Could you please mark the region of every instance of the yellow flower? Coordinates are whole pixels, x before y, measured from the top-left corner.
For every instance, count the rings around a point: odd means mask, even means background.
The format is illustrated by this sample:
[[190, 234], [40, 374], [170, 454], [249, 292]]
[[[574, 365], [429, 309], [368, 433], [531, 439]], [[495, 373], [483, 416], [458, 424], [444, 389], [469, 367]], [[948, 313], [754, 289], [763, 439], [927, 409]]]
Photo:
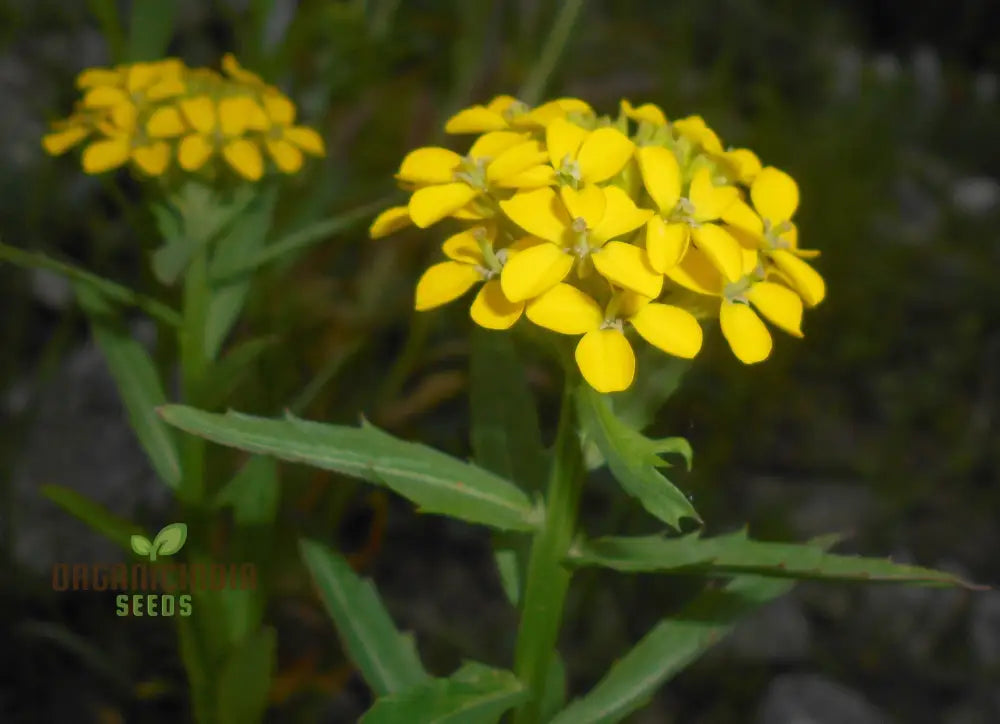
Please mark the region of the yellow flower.
[[729, 207], [740, 198], [736, 187], [726, 185], [716, 186], [712, 181], [710, 169], [704, 165], [698, 168], [691, 179], [686, 196], [682, 196], [683, 173], [675, 155], [670, 149], [659, 146], [644, 146], [637, 150], [637, 160], [644, 185], [659, 212], [650, 218], [646, 226], [646, 248], [650, 265], [663, 274], [675, 265], [685, 256], [690, 242], [707, 255], [728, 280], [735, 281], [741, 277], [741, 248], [739, 242], [717, 223]]
[[657, 105], [650, 103], [643, 104], [638, 107], [633, 107], [629, 101], [623, 99], [620, 103], [621, 113], [630, 119], [636, 122], [645, 122], [655, 126], [667, 126], [668, 120], [665, 114]]
[[206, 94], [182, 99], [179, 104], [181, 112], [193, 131], [182, 139], [178, 148], [178, 162], [185, 171], [197, 171], [217, 152], [221, 152], [224, 159], [235, 171], [248, 180], [255, 181], [262, 177], [264, 168], [260, 147], [243, 135], [249, 129], [260, 131], [268, 130], [269, 121], [263, 109], [249, 96], [235, 96], [223, 98], [217, 102]]
[[555, 118], [563, 118], [571, 113], [587, 116], [593, 116], [593, 109], [586, 103], [578, 99], [570, 98], [556, 99], [533, 109], [510, 95], [502, 95], [495, 98], [485, 105], [475, 105], [458, 112], [445, 123], [445, 132], [452, 134], [486, 133], [491, 131], [512, 130], [532, 130], [545, 127]]
[[575, 188], [585, 184], [603, 182], [616, 175], [632, 157], [635, 147], [631, 140], [617, 129], [609, 127], [600, 128], [590, 131], [562, 118], [556, 118], [548, 124], [545, 130], [545, 138], [548, 157], [560, 183], [567, 183]]
[[277, 92], [268, 92], [261, 96], [268, 125], [264, 141], [268, 153], [279, 170], [287, 174], [295, 173], [300, 170], [303, 164], [303, 152], [318, 157], [325, 155], [325, 147], [321, 136], [312, 128], [294, 125], [296, 114], [295, 106], [288, 98]]
[[651, 297], [658, 296], [662, 287], [663, 277], [649, 265], [641, 248], [615, 239], [636, 230], [645, 223], [653, 212], [638, 207], [622, 189], [612, 186], [604, 188], [589, 184], [578, 190], [563, 185], [558, 192], [548, 187], [520, 193], [498, 204], [508, 218], [530, 234], [546, 241], [519, 254], [506, 265], [501, 276], [502, 289], [510, 300], [526, 300], [539, 295], [567, 277], [577, 259], [580, 263], [580, 273], [586, 276], [588, 260], [604, 278], [617, 285]]
[[719, 297], [721, 301], [719, 312], [721, 330], [736, 357], [745, 364], [754, 364], [769, 357], [772, 347], [772, 337], [757, 312], [772, 323], [793, 336], [802, 337], [801, 325], [803, 310], [802, 299], [793, 291], [784, 285], [762, 279], [765, 273], [745, 256], [746, 274], [736, 283], [727, 283], [705, 254], [693, 249], [667, 276], [682, 286], [699, 293]]
[[687, 311], [677, 306], [652, 302], [649, 297], [626, 291], [616, 293], [603, 311], [591, 296], [572, 286], [561, 282], [527, 304], [526, 316], [539, 326], [564, 334], [583, 335], [576, 347], [575, 358], [585, 380], [598, 391], [604, 393], [622, 391], [631, 385], [635, 372], [635, 354], [625, 334], [625, 324], [634, 328], [643, 339], [671, 355], [689, 359], [697, 354], [702, 344], [702, 330], [696, 319]]
[[484, 282], [470, 308], [470, 316], [480, 326], [491, 329], [508, 329], [521, 317], [525, 305], [523, 301], [512, 302], [503, 293], [498, 276], [505, 262], [521, 249], [540, 242], [529, 238], [523, 239], [507, 248], [494, 251], [495, 227], [476, 227], [453, 235], [444, 242], [442, 249], [449, 260], [434, 265], [427, 269], [418, 281], [415, 297], [415, 310], [424, 311], [438, 307], [462, 296], [477, 283]]
[[751, 186], [750, 194], [754, 207], [763, 221], [762, 237], [765, 252], [792, 286], [810, 307], [820, 303], [825, 296], [825, 281], [803, 258], [815, 257], [815, 252], [798, 249], [796, 226], [790, 221], [799, 204], [799, 189], [793, 178], [784, 172], [770, 166], [761, 170]]
[[705, 122], [699, 115], [692, 115], [673, 122], [672, 127], [676, 132], [693, 143], [699, 148], [709, 154], [720, 154], [723, 150], [721, 142], [717, 135]]
[[[465, 157], [451, 150], [439, 147], [417, 148], [405, 157], [396, 176], [397, 180], [416, 188], [408, 204], [409, 216], [418, 227], [426, 228], [446, 217], [465, 209], [467, 218], [487, 218], [495, 212], [488, 203], [494, 190], [508, 188], [528, 188], [545, 185], [551, 182], [553, 171], [544, 164], [547, 157], [540, 143], [525, 134], [506, 131], [485, 133], [478, 139]], [[487, 201], [482, 207], [469, 206], [475, 200]]]

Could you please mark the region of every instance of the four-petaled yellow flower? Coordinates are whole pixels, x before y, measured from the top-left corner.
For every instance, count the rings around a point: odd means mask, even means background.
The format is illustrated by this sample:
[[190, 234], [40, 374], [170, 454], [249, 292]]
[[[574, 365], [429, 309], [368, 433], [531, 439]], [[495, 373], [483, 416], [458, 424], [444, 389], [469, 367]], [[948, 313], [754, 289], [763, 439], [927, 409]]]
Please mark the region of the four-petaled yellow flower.
[[576, 347], [576, 362], [585, 380], [601, 393], [625, 390], [635, 377], [635, 357], [629, 337], [633, 331], [650, 344], [678, 357], [691, 358], [701, 349], [702, 331], [696, 316], [719, 316], [722, 333], [738, 359], [749, 365], [769, 357], [773, 342], [764, 320], [800, 338], [804, 307], [817, 305], [826, 294], [823, 279], [805, 260], [818, 253], [800, 249], [793, 217], [798, 205], [798, 188], [788, 174], [763, 164], [750, 149], [726, 147], [702, 117], [694, 115], [671, 121], [658, 105], [621, 102], [617, 119], [599, 118], [583, 100], [560, 98], [533, 109], [509, 96], [500, 96], [485, 104], [464, 109], [447, 121], [446, 132], [481, 134], [466, 156], [438, 147], [416, 149], [405, 158], [396, 179], [412, 194], [407, 204], [386, 209], [370, 224], [370, 237], [380, 238], [412, 224], [424, 228], [445, 220], [464, 228], [445, 242], [446, 261], [432, 266], [418, 282], [416, 309], [428, 309], [460, 296], [477, 283], [484, 282], [470, 312], [479, 325], [505, 330], [523, 316], [533, 324], [565, 334], [582, 335]]

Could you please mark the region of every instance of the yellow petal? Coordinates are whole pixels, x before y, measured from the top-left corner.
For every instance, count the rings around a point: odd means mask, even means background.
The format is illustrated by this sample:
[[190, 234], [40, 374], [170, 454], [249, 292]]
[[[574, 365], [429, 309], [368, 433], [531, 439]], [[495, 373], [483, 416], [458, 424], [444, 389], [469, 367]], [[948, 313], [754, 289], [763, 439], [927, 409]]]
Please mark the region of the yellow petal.
[[803, 306], [801, 298], [793, 291], [777, 283], [762, 281], [752, 285], [745, 295], [758, 311], [768, 320], [793, 336], [802, 337], [801, 325], [803, 312]]
[[694, 219], [700, 222], [711, 221], [717, 219], [734, 203], [739, 200], [739, 192], [734, 186], [715, 186], [712, 182], [710, 170], [706, 167], [702, 167], [695, 173], [690, 185], [689, 198], [694, 207]]
[[135, 93], [152, 84], [158, 77], [159, 71], [154, 64], [150, 63], [138, 62], [129, 66], [126, 72], [126, 88], [131, 93]]
[[289, 98], [279, 93], [268, 93], [263, 96], [264, 111], [271, 122], [277, 125], [288, 126], [294, 123], [296, 112], [295, 106]]
[[743, 262], [742, 249], [738, 241], [721, 227], [714, 224], [703, 224], [692, 229], [692, 239], [697, 248], [705, 254], [730, 282], [734, 282], [742, 278], [743, 268]]
[[499, 202], [500, 207], [509, 219], [529, 233], [557, 244], [569, 246], [572, 221], [562, 201], [552, 188], [545, 187], [534, 190], [519, 192], [510, 199]]
[[312, 128], [304, 126], [295, 126], [284, 129], [283, 134], [284, 138], [294, 144], [306, 153], [315, 156], [320, 157], [325, 154], [325, 145], [321, 135]]
[[570, 113], [593, 115], [593, 111], [589, 105], [579, 99], [563, 98], [547, 102], [528, 112], [512, 119], [512, 124], [518, 127], [533, 128], [537, 127], [545, 128], [554, 121], [565, 119], [566, 115]]
[[86, 147], [82, 155], [82, 166], [85, 172], [89, 174], [101, 173], [118, 167], [124, 164], [128, 159], [131, 151], [129, 138], [124, 137], [110, 139], [93, 142]]
[[680, 263], [666, 271], [666, 276], [673, 281], [683, 287], [697, 293], [716, 296], [721, 295], [725, 282], [722, 275], [708, 257], [696, 248], [689, 248]]
[[84, 107], [91, 108], [98, 108], [111, 107], [122, 104], [130, 104], [131, 100], [127, 92], [120, 88], [111, 86], [97, 86], [88, 91], [84, 96], [82, 102]]
[[223, 70], [228, 76], [241, 83], [253, 86], [264, 85], [264, 82], [260, 76], [243, 68], [232, 53], [226, 53], [223, 57], [221, 64]]
[[115, 106], [110, 109], [110, 117], [112, 124], [120, 130], [130, 132], [135, 131], [138, 114], [138, 108], [133, 103], [123, 103]]
[[426, 270], [418, 281], [415, 294], [415, 310], [420, 311], [425, 311], [445, 304], [463, 295], [476, 283], [482, 280], [482, 276], [478, 270], [469, 265], [453, 261], [448, 261], [433, 265]]
[[566, 114], [574, 113], [584, 115], [594, 115], [594, 111], [590, 105], [581, 99], [569, 97], [563, 97], [550, 102], [560, 108]]
[[629, 318], [630, 323], [647, 342], [669, 354], [690, 360], [698, 353], [702, 345], [703, 335], [701, 327], [693, 315], [686, 310], [673, 305], [650, 303], [643, 306]]
[[791, 219], [799, 203], [799, 191], [796, 183], [790, 175], [774, 167], [766, 167], [756, 177], [751, 187], [751, 197], [754, 206], [761, 217], [771, 222], [772, 227], [783, 221]]
[[525, 302], [510, 302], [503, 293], [499, 280], [494, 279], [485, 283], [478, 293], [470, 308], [470, 316], [480, 326], [488, 329], [501, 330], [510, 328], [521, 316], [525, 307]]
[[264, 168], [263, 159], [260, 148], [254, 143], [246, 139], [241, 138], [228, 143], [223, 147], [222, 154], [229, 165], [242, 176], [248, 180], [255, 181], [262, 177]]
[[748, 204], [741, 200], [737, 200], [729, 206], [721, 216], [721, 220], [725, 223], [726, 229], [743, 244], [747, 246], [757, 246], [763, 234], [763, 224], [759, 216]]
[[605, 214], [606, 204], [605, 190], [593, 184], [589, 184], [577, 190], [567, 186], [559, 187], [560, 195], [570, 218], [583, 220], [587, 229], [593, 229], [598, 226]]
[[730, 302], [724, 300], [720, 310], [720, 324], [722, 332], [736, 357], [745, 364], [752, 364], [762, 361], [768, 357], [772, 348], [772, 339], [766, 327], [754, 311], [747, 304]]
[[259, 105], [247, 96], [225, 98], [219, 101], [218, 108], [218, 120], [221, 132], [224, 136], [231, 137], [241, 136], [249, 129], [262, 130], [267, 127], [267, 119]]
[[665, 148], [657, 146], [647, 146], [638, 148], [637, 159], [644, 186], [661, 212], [668, 213], [675, 207], [680, 197], [682, 180], [681, 171], [676, 157], [673, 152]]
[[504, 113], [508, 111], [512, 105], [519, 103], [519, 102], [515, 97], [504, 94], [496, 96], [487, 103], [485, 107], [489, 110], [498, 113]]
[[462, 208], [478, 195], [478, 191], [464, 183], [458, 182], [424, 187], [414, 192], [409, 201], [409, 213], [415, 225], [421, 228], [427, 228], [437, 222]]
[[514, 175], [508, 176], [498, 180], [495, 184], [498, 188], [531, 189], [556, 184], [556, 178], [555, 171], [548, 163], [532, 167]]
[[266, 147], [270, 156], [280, 171], [287, 174], [295, 173], [300, 170], [303, 164], [303, 155], [299, 148], [284, 139], [276, 139], [267, 138], [265, 142]]
[[585, 380], [597, 391], [603, 393], [623, 391], [631, 385], [635, 372], [635, 358], [634, 353], [628, 341], [622, 333], [614, 329], [603, 329], [589, 332], [582, 337], [576, 348], [575, 357], [579, 368]]
[[189, 124], [202, 134], [209, 134], [215, 130], [216, 122], [216, 110], [212, 99], [207, 96], [197, 96], [181, 100], [179, 104], [181, 110]]
[[158, 176], [164, 173], [169, 165], [170, 157], [170, 145], [163, 141], [159, 141], [148, 145], [136, 148], [132, 152], [132, 159], [141, 170], [151, 176]]
[[83, 71], [76, 77], [76, 84], [79, 89], [85, 89], [97, 86], [113, 86], [119, 84], [122, 80], [122, 73], [119, 69], [91, 68]]
[[447, 149], [438, 147], [426, 147], [416, 149], [405, 156], [395, 177], [402, 181], [419, 184], [446, 184], [455, 180], [454, 173], [461, 169], [462, 159], [457, 153]]
[[604, 321], [603, 311], [593, 298], [570, 284], [560, 283], [529, 302], [526, 313], [528, 318], [537, 325], [563, 334], [576, 335], [599, 329]]
[[374, 239], [381, 238], [395, 232], [412, 224], [407, 205], [389, 207], [379, 214], [373, 221], [369, 228], [369, 238]]
[[212, 154], [214, 149], [205, 136], [197, 134], [190, 134], [182, 140], [178, 148], [178, 163], [184, 170], [193, 171], [200, 169]]
[[762, 165], [758, 157], [751, 150], [742, 148], [728, 151], [722, 154], [721, 158], [729, 167], [736, 180], [745, 185], [750, 185], [761, 170]]
[[531, 138], [526, 134], [509, 131], [497, 131], [484, 134], [474, 142], [467, 155], [474, 159], [493, 159], [509, 149], [527, 141]]
[[540, 141], [528, 141], [509, 148], [500, 153], [486, 166], [486, 178], [489, 183], [495, 183], [516, 175], [546, 162], [547, 154]]
[[618, 286], [635, 291], [651, 298], [657, 297], [662, 290], [663, 276], [650, 266], [643, 249], [623, 242], [612, 241], [606, 244], [598, 251], [591, 255], [596, 270], [607, 280]]
[[500, 279], [504, 293], [510, 301], [525, 301], [538, 296], [550, 289], [563, 280], [573, 268], [574, 257], [564, 252], [554, 244], [542, 243], [522, 250], [509, 258], [502, 270]]
[[146, 125], [146, 133], [153, 138], [170, 138], [182, 135], [187, 130], [179, 109], [171, 106], [164, 106], [154, 111], [149, 118]]
[[707, 152], [711, 154], [717, 154], [722, 152], [721, 141], [715, 133], [700, 116], [694, 115], [673, 122], [673, 128], [680, 134], [698, 145]]
[[143, 95], [147, 101], [160, 101], [183, 94], [188, 89], [180, 78], [165, 78], [154, 83], [143, 91]]
[[53, 155], [60, 155], [75, 146], [88, 136], [91, 132], [89, 128], [79, 125], [74, 125], [59, 131], [56, 131], [45, 135], [42, 140], [43, 147], [48, 154]]
[[785, 242], [789, 247], [793, 254], [803, 259], [811, 259], [820, 256], [821, 252], [817, 250], [799, 248], [798, 237], [798, 230], [797, 225], [792, 222], [787, 222], [790, 228], [778, 236], [779, 240]]
[[545, 133], [546, 146], [548, 150], [550, 162], [554, 168], [559, 169], [565, 161], [572, 161], [576, 159], [577, 152], [587, 135], [587, 131], [579, 126], [568, 121], [561, 117], [557, 117], [547, 125]]
[[660, 215], [653, 215], [646, 224], [645, 246], [650, 264], [658, 273], [665, 273], [681, 261], [688, 248], [689, 240], [689, 228], [687, 224], [668, 224]]
[[442, 251], [451, 260], [475, 266], [485, 266], [485, 262], [478, 236], [484, 234], [485, 230], [481, 227], [457, 233], [449, 237], [442, 245]]
[[666, 125], [667, 119], [663, 111], [657, 105], [650, 103], [646, 103], [634, 108], [628, 100], [622, 100], [620, 106], [623, 114], [627, 117], [637, 122], [644, 121], [657, 126]]
[[643, 226], [654, 214], [652, 210], [638, 208], [627, 193], [616, 185], [603, 188], [606, 204], [604, 213], [598, 225], [593, 228], [590, 234], [590, 246], [595, 247], [600, 247], [610, 240], [619, 238]]
[[445, 132], [452, 134], [459, 134], [482, 133], [492, 131], [502, 130], [508, 127], [508, 123], [500, 112], [493, 111], [481, 105], [477, 105], [462, 110], [448, 119], [445, 125]]
[[602, 182], [619, 173], [635, 152], [635, 145], [629, 138], [615, 128], [605, 127], [594, 130], [587, 136], [580, 147], [577, 158], [580, 170], [581, 180], [586, 183], [597, 183]]
[[806, 262], [787, 250], [777, 250], [771, 253], [771, 258], [775, 263], [791, 280], [795, 289], [808, 306], [815, 306], [823, 300], [826, 292], [825, 283], [821, 275]]

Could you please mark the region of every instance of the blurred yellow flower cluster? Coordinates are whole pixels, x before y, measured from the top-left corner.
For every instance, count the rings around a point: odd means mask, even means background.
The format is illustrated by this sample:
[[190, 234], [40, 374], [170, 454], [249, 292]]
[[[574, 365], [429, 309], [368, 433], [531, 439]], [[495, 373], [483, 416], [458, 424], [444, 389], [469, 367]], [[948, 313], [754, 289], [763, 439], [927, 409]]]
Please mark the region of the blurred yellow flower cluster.
[[53, 123], [52, 131], [42, 139], [46, 152], [57, 156], [86, 141], [81, 163], [86, 173], [98, 174], [129, 164], [146, 176], [159, 177], [169, 173], [175, 164], [183, 172], [213, 174], [219, 169], [211, 161], [218, 158], [241, 177], [252, 182], [263, 178], [270, 161], [281, 173], [295, 173], [303, 166], [303, 154], [322, 156], [325, 152], [321, 136], [311, 128], [295, 125], [296, 107], [288, 97], [253, 73], [241, 67], [232, 55], [223, 57], [223, 75], [207, 68], [190, 68], [177, 59], [136, 63], [109, 68], [88, 68], [77, 77], [77, 85], [82, 95], [70, 117]]
[[575, 358], [586, 381], [602, 393], [628, 389], [635, 375], [635, 358], [628, 330], [669, 354], [692, 359], [702, 347], [702, 330], [697, 318], [710, 308], [736, 357], [748, 365], [768, 358], [772, 348], [772, 336], [760, 317], [794, 336], [801, 336], [802, 307], [817, 305], [825, 295], [825, 281], [805, 260], [819, 253], [800, 249], [793, 217], [800, 200], [797, 184], [785, 171], [763, 165], [750, 149], [725, 149], [717, 134], [697, 115], [670, 121], [654, 103], [635, 107], [623, 100], [617, 118], [599, 117], [587, 103], [577, 99], [556, 99], [533, 109], [507, 95], [463, 110], [446, 122], [447, 133], [479, 135], [465, 156], [441, 147], [418, 148], [405, 157], [395, 178], [412, 193], [407, 204], [387, 209], [371, 224], [370, 235], [375, 239], [410, 225], [425, 228], [449, 218], [460, 226], [441, 246], [447, 260], [429, 267], [416, 286], [416, 309], [431, 309], [462, 296], [476, 284], [483, 283], [470, 308], [472, 318], [484, 328], [507, 329], [524, 316], [537, 325], [566, 335], [580, 335]]

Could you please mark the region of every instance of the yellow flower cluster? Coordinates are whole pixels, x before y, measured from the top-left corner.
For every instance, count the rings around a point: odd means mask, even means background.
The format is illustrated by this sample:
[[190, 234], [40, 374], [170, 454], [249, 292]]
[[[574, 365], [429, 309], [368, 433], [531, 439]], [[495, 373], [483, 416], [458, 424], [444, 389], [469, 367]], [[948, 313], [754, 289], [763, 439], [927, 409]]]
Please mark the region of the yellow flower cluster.
[[628, 329], [668, 354], [692, 359], [702, 347], [702, 329], [693, 311], [711, 308], [735, 356], [748, 365], [768, 358], [773, 340], [761, 317], [794, 336], [801, 336], [803, 305], [814, 306], [826, 296], [824, 280], [805, 260], [819, 253], [800, 249], [793, 217], [800, 199], [797, 184], [786, 172], [766, 166], [748, 149], [725, 149], [716, 133], [698, 115], [671, 121], [653, 103], [635, 107], [623, 100], [617, 118], [599, 117], [583, 100], [563, 98], [532, 108], [507, 95], [463, 110], [446, 122], [447, 133], [479, 135], [465, 156], [441, 147], [419, 148], [406, 155], [395, 178], [412, 193], [407, 204], [387, 209], [371, 224], [370, 235], [376, 239], [411, 224], [424, 229], [449, 217], [461, 227], [442, 244], [447, 260], [429, 267], [416, 286], [416, 309], [430, 309], [460, 297], [479, 282], [483, 283], [469, 310], [476, 323], [491, 329], [508, 329], [523, 315], [536, 325], [567, 335], [580, 335], [575, 357], [584, 379], [602, 393], [629, 388], [635, 374], [635, 356], [627, 335]]
[[53, 123], [52, 131], [43, 138], [43, 146], [48, 153], [57, 156], [86, 141], [82, 157], [83, 170], [93, 175], [129, 164], [146, 176], [159, 177], [171, 171], [173, 160], [183, 172], [215, 173], [217, 168], [208, 161], [219, 157], [241, 177], [252, 182], [262, 178], [267, 168], [265, 154], [280, 172], [291, 174], [303, 166], [303, 153], [321, 157], [325, 152], [322, 138], [311, 128], [295, 125], [296, 109], [291, 100], [257, 75], [241, 67], [232, 55], [226, 55], [222, 63], [224, 75], [207, 68], [190, 68], [177, 59], [84, 70], [76, 80], [82, 95], [70, 117]]

